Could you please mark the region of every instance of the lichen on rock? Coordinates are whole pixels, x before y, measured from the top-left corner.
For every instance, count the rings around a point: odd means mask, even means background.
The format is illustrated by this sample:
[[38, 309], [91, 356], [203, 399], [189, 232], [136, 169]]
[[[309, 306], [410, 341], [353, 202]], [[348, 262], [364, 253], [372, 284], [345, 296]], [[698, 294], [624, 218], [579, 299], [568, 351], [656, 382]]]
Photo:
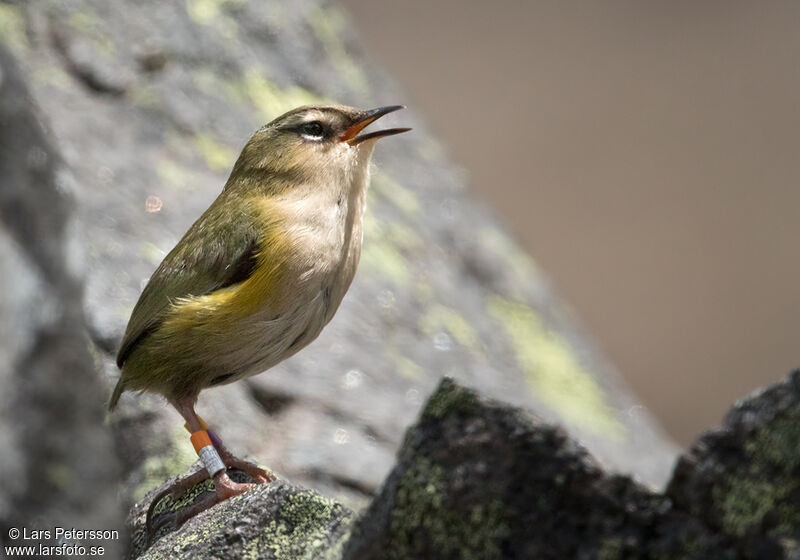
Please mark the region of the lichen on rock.
[[[353, 515], [347, 508], [312, 491], [291, 486], [282, 481], [264, 485], [259, 485], [242, 495], [232, 498], [189, 520], [180, 528], [173, 527], [159, 532], [152, 546], [148, 548], [144, 524], [147, 505], [163, 486], [155, 490], [133, 510], [131, 517], [133, 544], [130, 558], [139, 558], [151, 560], [179, 558], [228, 558], [290, 560], [333, 558], [330, 554], [338, 548], [347, 534]], [[175, 502], [168, 500], [163, 507], [157, 506], [158, 513], [154, 518], [154, 526], [159, 524], [160, 515], [168, 515], [197, 501], [206, 492], [213, 491], [208, 481], [187, 492], [188, 496]], [[244, 475], [236, 473], [235, 479], [246, 481]]]
[[[150, 550], [143, 551], [143, 514], [155, 490], [132, 513], [135, 558], [192, 558], [197, 557], [349, 560], [438, 559], [531, 559], [595, 558], [603, 560], [638, 558], [716, 560], [797, 558], [797, 537], [800, 533], [798, 451], [800, 411], [800, 371], [787, 380], [736, 404], [720, 429], [706, 435], [681, 459], [666, 493], [654, 492], [624, 476], [608, 473], [564, 431], [514, 407], [490, 399], [445, 377], [408, 431], [393, 470], [370, 505], [358, 516], [334, 501], [285, 482], [261, 486], [202, 513], [178, 529], [167, 524]], [[170, 515], [212, 489], [206, 482], [177, 501], [166, 498], [156, 506], [157, 516]]]

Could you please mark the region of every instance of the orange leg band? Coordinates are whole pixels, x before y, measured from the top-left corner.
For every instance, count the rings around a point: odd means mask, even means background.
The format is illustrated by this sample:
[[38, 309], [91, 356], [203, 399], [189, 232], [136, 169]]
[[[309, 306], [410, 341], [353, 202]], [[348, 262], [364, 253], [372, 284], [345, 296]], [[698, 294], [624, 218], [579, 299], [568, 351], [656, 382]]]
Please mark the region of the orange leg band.
[[210, 436], [206, 430], [200, 430], [191, 434], [191, 441], [195, 450], [205, 467], [210, 477], [212, 477], [219, 472], [226, 469], [225, 465], [221, 459], [218, 452], [212, 443]]

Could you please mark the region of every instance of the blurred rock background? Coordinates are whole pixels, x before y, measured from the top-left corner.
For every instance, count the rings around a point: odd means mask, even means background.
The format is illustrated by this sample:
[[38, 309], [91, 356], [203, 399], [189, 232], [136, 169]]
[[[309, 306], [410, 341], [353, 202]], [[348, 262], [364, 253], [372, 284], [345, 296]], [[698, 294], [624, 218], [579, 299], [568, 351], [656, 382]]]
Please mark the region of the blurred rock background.
[[[254, 129], [294, 106], [331, 100], [366, 107], [406, 101], [407, 95], [356, 38], [355, 24], [338, 4], [322, 1], [291, 3], [248, 0], [179, 0], [130, 3], [119, 0], [0, 1], [0, 41], [14, 55], [3, 62], [2, 100], [9, 119], [24, 118], [42, 128], [38, 152], [7, 128], [5, 144], [25, 154], [6, 158], [0, 201], [4, 271], [30, 261], [31, 273], [14, 276], [15, 291], [7, 290], [2, 298], [0, 373], [5, 388], [0, 424], [17, 452], [3, 464], [3, 474], [23, 472], [53, 446], [42, 435], [53, 422], [68, 433], [94, 435], [96, 471], [106, 508], [116, 480], [121, 480], [118, 503], [138, 499], [166, 477], [184, 471], [194, 458], [178, 416], [159, 397], [127, 395], [108, 423], [115, 436], [113, 455], [107, 433], [98, 431], [102, 397], [117, 375], [112, 356], [146, 277], [221, 188], [236, 154]], [[463, 173], [449, 161], [448, 150], [428, 130], [423, 113], [412, 110], [392, 116], [392, 122], [414, 126], [415, 132], [378, 147], [363, 260], [357, 279], [335, 320], [312, 347], [263, 376], [204, 393], [198, 408], [232, 448], [274, 468], [277, 474], [358, 507], [369, 500], [389, 470], [406, 428], [442, 375], [451, 375], [493, 397], [531, 409], [564, 427], [612, 471], [629, 473], [653, 488], [667, 480], [676, 449], [553, 291], [544, 273], [552, 263], [531, 260], [492, 211], [474, 196]], [[579, 126], [555, 144], [518, 116], [513, 99], [494, 96], [494, 113], [473, 112], [456, 122], [462, 140], [498, 153], [515, 152], [526, 176], [515, 182], [537, 200], [539, 185], [572, 195], [574, 205], [604, 218], [610, 188], [594, 183], [593, 199], [537, 173], [543, 156], [591, 171], [606, 161], [603, 152], [618, 144], [599, 140], [568, 158], [561, 148], [586, 134]], [[580, 215], [514, 198], [515, 209], [544, 208], [549, 220], [525, 219], [548, 230], [534, 237], [567, 241], [558, 254], [586, 262], [581, 274], [590, 280], [596, 298], [606, 302], [616, 264], [593, 261], [601, 231], [579, 235]], [[62, 476], [76, 471], [76, 448], [61, 450], [68, 469], [56, 469], [52, 481], [80, 507], [98, 480]], [[15, 501], [1, 504], [0, 525], [15, 521], [14, 506], [38, 497], [37, 478], [14, 488], [15, 478], [5, 477]], [[57, 314], [18, 320], [53, 294], [69, 303]], [[68, 376], [58, 373], [59, 356], [39, 350], [80, 347]], [[634, 246], [642, 237], [626, 225], [646, 218], [628, 208], [629, 221], [616, 222], [617, 232]], [[703, 408], [673, 371], [663, 377], [684, 396], [684, 405]], [[46, 333], [69, 333], [64, 346], [35, 346], [43, 324]], [[690, 245], [709, 239], [662, 217]], [[483, 178], [473, 171], [472, 184], [489, 192], [500, 184], [493, 173]], [[45, 164], [58, 162], [63, 177], [30, 175]], [[431, 8], [417, 12], [418, 19], [446, 26]], [[523, 137], [490, 136], [490, 124]], [[650, 198], [654, 210], [684, 216]], [[756, 370], [780, 376], [789, 366], [771, 371], [766, 362]], [[460, 98], [459, 87], [449, 87], [443, 101]], [[650, 373], [663, 364], [652, 354], [646, 364]], [[664, 333], [658, 341], [674, 349], [672, 333]], [[742, 308], [743, 324], [761, 315]], [[58, 406], [42, 406], [41, 394], [58, 400]], [[453, 24], [470, 9], [450, 11]], [[557, 98], [568, 111], [567, 87]], [[554, 132], [565, 117], [552, 113]], [[426, 110], [440, 119], [440, 106]], [[469, 67], [487, 66], [473, 57]], [[676, 120], [664, 107], [664, 121]], [[652, 171], [643, 159], [639, 172]], [[643, 274], [659, 269], [650, 262]], [[623, 78], [627, 66], [614, 66]]]
[[[24, 75], [5, 47], [0, 43], [0, 268], [4, 276], [0, 298], [0, 429], [0, 542], [17, 545], [6, 538], [11, 530], [48, 530], [50, 538], [28, 544], [55, 546], [55, 526], [120, 531], [124, 516], [119, 493], [121, 472], [108, 426], [104, 425], [103, 400], [107, 392], [92, 354], [96, 352], [87, 335], [82, 300], [85, 275], [83, 252], [78, 240], [72, 193], [72, 175], [54, 145], [48, 128], [39, 120], [39, 112]], [[103, 546], [110, 556], [120, 556], [123, 544], [121, 538], [91, 543]]]
[[800, 363], [796, 318], [800, 312], [798, 243], [800, 196], [800, 107], [797, 103], [800, 5], [786, 0], [679, 2], [612, 0], [590, 2], [441, 0], [435, 1], [343, 0], [370, 55], [396, 77], [414, 108], [423, 112], [453, 159], [468, 172], [470, 185], [500, 212], [636, 392], [678, 441], [690, 442], [698, 431], [715, 425], [732, 400], [758, 386], [775, 381]]

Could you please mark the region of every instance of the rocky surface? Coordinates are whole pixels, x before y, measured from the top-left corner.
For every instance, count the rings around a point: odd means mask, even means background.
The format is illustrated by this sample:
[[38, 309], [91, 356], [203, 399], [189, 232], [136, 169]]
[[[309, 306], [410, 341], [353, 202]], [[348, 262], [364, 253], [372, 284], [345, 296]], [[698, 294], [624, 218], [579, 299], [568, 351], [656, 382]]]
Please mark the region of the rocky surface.
[[[171, 516], [208, 487], [156, 507], [160, 533], [147, 551], [142, 517], [159, 484], [195, 460], [178, 419], [157, 397], [129, 395], [104, 426], [102, 406], [115, 374], [112, 355], [145, 277], [218, 192], [235, 155], [253, 129], [295, 105], [329, 99], [364, 107], [404, 101], [399, 90], [361, 52], [345, 16], [332, 4], [316, 0], [289, 3], [245, 0], [32, 0], [0, 2], [0, 265], [7, 276], [0, 297], [0, 530], [68, 523], [80, 528], [121, 528], [120, 503], [139, 499], [131, 514], [132, 556], [147, 558], [243, 557], [248, 558], [800, 558], [800, 428], [800, 374], [736, 405], [720, 429], [703, 437], [680, 461], [664, 493], [652, 490], [668, 479], [675, 451], [580, 330], [535, 266], [467, 190], [462, 177], [412, 112], [392, 117], [416, 130], [378, 148], [361, 271], [339, 314], [317, 343], [288, 362], [249, 381], [205, 393], [199, 407], [232, 449], [257, 457], [284, 481], [261, 487], [201, 514], [176, 531]], [[479, 394], [446, 380], [419, 412], [444, 372], [479, 390]], [[105, 543], [111, 556], [118, 556], [118, 541]], [[368, 508], [357, 517], [350, 507]]]
[[[80, 253], [75, 237], [69, 177], [47, 132], [39, 121], [24, 78], [8, 51], [0, 44], [0, 258], [4, 278], [0, 292], [0, 500], [0, 540], [5, 541], [10, 528], [49, 529], [69, 521], [77, 528], [120, 529], [123, 522], [116, 495], [120, 473], [109, 431], [104, 426], [102, 401], [107, 390], [96, 370], [83, 316]], [[121, 541], [100, 542], [111, 555], [121, 555]], [[40, 539], [36, 544], [55, 545], [55, 539]]]
[[[338, 557], [349, 533], [354, 514], [344, 506], [309, 490], [291, 486], [282, 481], [267, 485], [261, 485], [242, 495], [231, 499], [190, 519], [177, 531], [170, 527], [171, 531], [158, 538], [148, 547], [148, 538], [144, 527], [147, 499], [135, 507], [130, 518], [133, 534], [130, 558], [164, 559], [181, 558], [235, 558], [275, 560], [312, 560]], [[167, 504], [156, 517], [156, 524], [160, 518], [174, 504]], [[192, 498], [196, 499], [202, 492], [195, 492]], [[201, 489], [210, 489], [209, 484]]]
[[[682, 458], [665, 493], [655, 493], [627, 477], [605, 472], [595, 460], [560, 428], [543, 422], [519, 409], [486, 399], [446, 378], [428, 401], [415, 425], [410, 427], [391, 473], [370, 505], [356, 518], [346, 508], [312, 492], [281, 482], [260, 487], [198, 515], [177, 531], [165, 532], [146, 552], [142, 543], [144, 501], [132, 512], [132, 532], [140, 537], [132, 557], [147, 558], [308, 558], [347, 560], [394, 559], [620, 559], [775, 560], [800, 558], [800, 502], [797, 495], [800, 484], [800, 370], [782, 382], [735, 405], [720, 428], [703, 436]], [[172, 512], [191, 500], [192, 496], [177, 502], [166, 501], [158, 510]]]
[[736, 404], [725, 418], [722, 428], [702, 436], [679, 461], [667, 490], [667, 495], [677, 507], [689, 513], [717, 532], [727, 534], [746, 558], [800, 558], [800, 371], [795, 371], [784, 382], [772, 386]]
[[[610, 468], [635, 475], [650, 486], [665, 482], [676, 451], [580, 330], [536, 266], [465, 187], [465, 180], [411, 109], [392, 115], [392, 125], [413, 126], [415, 131], [377, 146], [361, 269], [336, 318], [315, 344], [267, 374], [202, 394], [198, 410], [237, 453], [256, 457], [281, 475], [356, 506], [367, 503], [389, 470], [405, 429], [443, 373], [454, 376], [492, 396], [531, 409], [551, 421], [560, 422]], [[74, 180], [75, 240], [85, 250], [83, 307], [92, 342], [109, 387], [117, 374], [112, 357], [143, 283], [164, 255], [222, 188], [233, 159], [254, 129], [295, 105], [330, 100], [365, 107], [406, 102], [401, 90], [362, 53], [347, 17], [333, 3], [317, 0], [294, 2], [239, 0], [0, 0], [0, 40], [14, 52], [54, 144]], [[129, 498], [141, 498], [148, 489], [186, 468], [194, 457], [179, 419], [158, 397], [126, 395], [111, 420], [123, 469], [123, 486]]]

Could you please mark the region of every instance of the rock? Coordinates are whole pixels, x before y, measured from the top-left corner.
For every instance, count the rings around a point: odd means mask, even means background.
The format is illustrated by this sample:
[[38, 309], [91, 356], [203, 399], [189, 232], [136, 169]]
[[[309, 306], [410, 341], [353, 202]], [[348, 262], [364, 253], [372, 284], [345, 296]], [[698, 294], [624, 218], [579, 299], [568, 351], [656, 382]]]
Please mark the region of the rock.
[[[391, 125], [414, 126], [414, 132], [377, 146], [361, 267], [338, 314], [317, 342], [285, 363], [251, 380], [204, 392], [198, 408], [235, 453], [256, 457], [283, 476], [357, 506], [367, 503], [389, 470], [406, 426], [417, 416], [424, 396], [434, 389], [442, 374], [450, 374], [496, 398], [532, 409], [552, 422], [560, 422], [608, 466], [657, 487], [666, 481], [676, 450], [578, 326], [536, 266], [470, 191], [418, 116], [412, 110], [390, 115]], [[293, 106], [329, 100], [365, 107], [405, 102], [402, 92], [362, 51], [345, 14], [328, 1], [169, 0], [130, 2], [121, 0], [31, 0], [0, 3], [0, 37], [14, 52], [74, 181], [76, 240], [86, 249], [84, 316], [110, 388], [118, 374], [112, 357], [144, 281], [171, 247], [221, 190], [235, 156], [255, 129]], [[123, 466], [123, 485], [127, 499], [139, 499], [154, 485], [184, 470], [194, 459], [180, 419], [160, 398], [127, 394], [111, 420]], [[365, 464], [353, 464], [352, 456], [365, 457]]]
[[[334, 322], [313, 346], [262, 376], [203, 394], [199, 407], [232, 449], [256, 456], [289, 481], [263, 486], [194, 518], [178, 531], [168, 521], [145, 556], [303, 558], [637, 558], [798, 558], [798, 375], [735, 406], [721, 429], [704, 437], [681, 459], [665, 494], [652, 490], [667, 480], [676, 449], [635, 400], [553, 292], [543, 275], [464, 185], [464, 180], [412, 111], [394, 118], [416, 131], [378, 148], [360, 273]], [[111, 422], [115, 445], [103, 423], [103, 403], [116, 374], [112, 355], [146, 276], [220, 190], [235, 155], [253, 130], [293, 106], [330, 99], [364, 107], [404, 101], [398, 89], [361, 51], [345, 15], [326, 1], [167, 0], [131, 3], [120, 0], [31, 0], [0, 3], [0, 262], [8, 277], [0, 297], [0, 468], [0, 529], [70, 524], [84, 529], [119, 528], [119, 502], [140, 498], [195, 460], [177, 417], [158, 397], [126, 395]], [[133, 556], [142, 554], [143, 499], [132, 513]], [[477, 388], [477, 393], [447, 379], [421, 412], [422, 400], [445, 373]], [[365, 514], [355, 519], [347, 505], [369, 504]], [[181, 503], [165, 503], [157, 515], [167, 516]], [[417, 424], [403, 437], [405, 426], [418, 416]]]
[[[9, 529], [48, 530], [67, 525], [81, 529], [120, 529], [122, 518], [117, 499], [119, 471], [110, 432], [103, 425], [104, 413], [102, 403], [106, 388], [95, 367], [83, 314], [79, 258], [73, 225], [74, 205], [67, 189], [68, 176], [46, 130], [41, 124], [23, 76], [6, 49], [0, 45], [0, 267], [5, 276], [0, 296], [0, 412], [0, 473], [0, 527], [4, 542]], [[101, 545], [113, 556], [121, 553], [119, 538], [90, 544]], [[35, 544], [56, 545], [55, 540], [41, 539]]]
[[[396, 559], [635, 559], [799, 559], [797, 540], [800, 530], [797, 491], [800, 482], [798, 437], [800, 370], [784, 381], [735, 405], [721, 428], [704, 436], [683, 456], [666, 493], [654, 492], [625, 476], [609, 473], [560, 428], [445, 379], [426, 404], [417, 423], [408, 430], [394, 468], [367, 509], [355, 518], [347, 509], [312, 492], [280, 482], [251, 491], [190, 520], [183, 528], [166, 533], [141, 558], [194, 558], [203, 551], [204, 558], [314, 558], [345, 560]], [[132, 533], [142, 534], [142, 514], [151, 497], [134, 509]], [[163, 510], [177, 507], [169, 501]]]
[[[243, 558], [309, 560], [338, 557], [354, 515], [345, 507], [312, 491], [291, 486], [281, 480], [268, 485], [260, 485], [245, 494], [233, 498], [188, 520], [179, 531], [171, 531], [147, 549], [144, 527], [147, 499], [131, 513], [133, 544], [130, 558], [140, 558], [150, 560], [181, 558], [209, 558], [228, 559]], [[203, 489], [210, 489], [210, 484]]]
[[800, 558], [800, 371], [795, 371], [784, 382], [771, 386], [736, 404], [726, 416], [722, 428], [702, 436], [679, 461], [667, 490], [667, 495], [677, 507], [700, 519], [705, 525], [730, 536], [749, 558]]
[[653, 493], [626, 477], [605, 472], [590, 455], [561, 429], [527, 417], [521, 410], [486, 400], [446, 378], [432, 396], [416, 425], [409, 430], [393, 471], [370, 506], [356, 522], [342, 560], [426, 558], [448, 559], [681, 558], [721, 558], [726, 544], [722, 538], [709, 532], [698, 520], [672, 508], [667, 497]]

